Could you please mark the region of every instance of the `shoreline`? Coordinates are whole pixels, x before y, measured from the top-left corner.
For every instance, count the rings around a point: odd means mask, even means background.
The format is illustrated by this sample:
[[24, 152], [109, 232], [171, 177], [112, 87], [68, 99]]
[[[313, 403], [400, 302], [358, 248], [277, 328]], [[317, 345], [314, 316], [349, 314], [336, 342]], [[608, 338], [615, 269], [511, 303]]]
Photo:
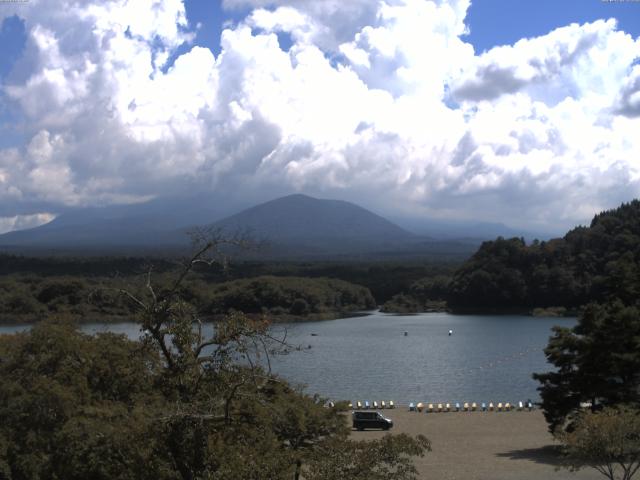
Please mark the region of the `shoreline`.
[[[379, 307], [377, 309], [313, 313], [303, 316], [288, 314], [265, 314], [272, 324], [317, 322], [357, 317], [363, 317], [378, 313], [390, 316], [414, 316], [431, 313], [444, 313], [454, 316], [466, 316], [470, 315], [477, 316], [500, 316], [515, 315], [531, 317], [533, 319], [543, 317], [568, 318], [576, 318], [580, 312], [573, 310], [567, 310], [560, 312], [554, 308], [545, 309], [537, 308], [532, 310], [516, 309], [434, 309], [423, 311], [387, 311]], [[125, 315], [102, 315], [94, 313], [87, 315], [61, 313], [60, 315], [66, 316], [80, 325], [95, 323], [113, 324], [136, 323], [135, 314]], [[56, 313], [46, 313], [41, 315], [30, 314], [17, 316], [6, 316], [0, 317], [0, 326], [14, 326], [33, 325]], [[224, 314], [211, 314], [202, 316], [203, 323], [215, 323], [225, 316]], [[260, 318], [263, 314], [254, 312], [244, 314], [251, 318]]]
[[[336, 320], [341, 319], [367, 316], [377, 312], [377, 310], [370, 310], [366, 311], [358, 310], [353, 311], [312, 313], [306, 316], [298, 316], [287, 314], [265, 316], [272, 324], [293, 323], [299, 323]], [[80, 325], [99, 323], [112, 324], [139, 323], [133, 314], [129, 316], [109, 315], [102, 316], [98, 315], [92, 315], [86, 316], [75, 314], [67, 314], [70, 319]], [[55, 316], [55, 314], [45, 314], [42, 318], [29, 315], [17, 317], [0, 317], [0, 326], [10, 327], [11, 326], [32, 326], [44, 320], [48, 317]], [[205, 315], [202, 318], [203, 323], [216, 323], [226, 315], [222, 314]], [[253, 319], [261, 318], [263, 314], [255, 313], [247, 313], [246, 316]]]

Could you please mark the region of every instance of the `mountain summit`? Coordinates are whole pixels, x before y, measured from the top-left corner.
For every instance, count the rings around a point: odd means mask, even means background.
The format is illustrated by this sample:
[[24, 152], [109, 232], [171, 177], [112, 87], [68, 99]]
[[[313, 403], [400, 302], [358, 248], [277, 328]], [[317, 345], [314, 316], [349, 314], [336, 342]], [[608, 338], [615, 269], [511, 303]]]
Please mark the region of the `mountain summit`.
[[247, 230], [255, 237], [275, 244], [301, 247], [321, 251], [354, 251], [363, 248], [367, 251], [395, 246], [416, 240], [417, 237], [389, 221], [357, 205], [345, 201], [318, 199], [300, 194], [295, 194], [273, 200], [248, 209], [215, 223], [214, 227], [219, 227], [228, 232]]
[[[201, 199], [191, 205], [184, 201], [177, 205], [152, 203], [127, 207], [82, 209], [59, 217], [48, 224], [36, 228], [0, 235], [0, 246], [14, 250], [29, 249], [41, 249], [73, 251], [115, 251], [132, 248], [138, 251], [174, 248], [184, 249], [188, 247], [187, 225], [211, 225], [231, 234], [238, 232], [249, 232], [252, 237], [267, 244], [266, 255], [303, 257], [307, 255], [320, 256], [397, 250], [419, 241], [420, 237], [408, 232], [391, 222], [359, 206], [345, 201], [316, 199], [302, 194], [294, 194], [266, 202], [219, 220], [214, 217], [204, 222], [205, 204]], [[178, 219], [180, 211], [186, 212], [181, 226]], [[199, 222], [185, 223], [197, 217]]]

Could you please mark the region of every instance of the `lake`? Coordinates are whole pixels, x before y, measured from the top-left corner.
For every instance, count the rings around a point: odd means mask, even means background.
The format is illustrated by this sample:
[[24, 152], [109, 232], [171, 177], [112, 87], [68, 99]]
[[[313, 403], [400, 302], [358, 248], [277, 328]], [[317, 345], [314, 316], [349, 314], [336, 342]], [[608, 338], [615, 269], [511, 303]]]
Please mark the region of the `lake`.
[[[413, 315], [392, 315], [375, 312], [368, 315], [328, 321], [274, 325], [274, 333], [282, 335], [286, 331], [288, 343], [302, 347], [288, 355], [272, 357], [273, 370], [295, 384], [306, 384], [308, 393], [317, 393], [335, 400], [393, 400], [397, 403], [422, 402], [515, 402], [529, 398], [538, 400], [537, 383], [531, 377], [532, 372], [542, 372], [550, 369], [543, 352], [554, 325], [571, 327], [577, 323], [575, 319], [503, 315], [453, 315], [445, 313], [432, 313]], [[83, 330], [91, 333], [107, 330], [138, 338], [139, 326], [133, 323], [83, 325]], [[0, 334], [26, 328], [22, 326], [0, 326]]]

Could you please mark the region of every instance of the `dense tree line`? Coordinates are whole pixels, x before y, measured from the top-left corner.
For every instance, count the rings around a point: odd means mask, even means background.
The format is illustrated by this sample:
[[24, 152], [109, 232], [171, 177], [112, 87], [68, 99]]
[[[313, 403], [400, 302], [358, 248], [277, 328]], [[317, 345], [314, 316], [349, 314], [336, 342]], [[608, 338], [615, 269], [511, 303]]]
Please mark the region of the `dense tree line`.
[[[347, 311], [370, 309], [407, 290], [421, 298], [429, 297], [430, 284], [441, 290], [442, 280], [453, 273], [456, 264], [440, 263], [357, 263], [233, 262], [226, 268], [216, 265], [195, 268], [192, 277], [183, 285], [183, 294], [205, 314], [217, 315], [231, 309], [254, 313], [268, 312], [284, 319], [290, 316], [316, 318]], [[46, 314], [69, 314], [81, 319], [106, 321], [123, 319], [130, 316], [130, 305], [115, 293], [119, 288], [135, 286], [151, 269], [158, 284], [169, 281], [179, 268], [178, 260], [145, 258], [57, 258], [32, 258], [0, 254], [0, 322], [34, 322]], [[422, 300], [419, 306], [413, 307], [414, 312], [423, 308]], [[403, 311], [398, 307], [392, 311]]]
[[520, 311], [541, 308], [550, 311], [574, 313], [590, 302], [610, 302], [618, 298], [626, 304], [635, 303], [640, 296], [640, 201], [635, 200], [616, 209], [595, 215], [589, 227], [577, 227], [561, 238], [527, 244], [523, 238], [507, 239], [500, 237], [493, 241], [484, 242], [475, 254], [454, 271], [443, 269], [413, 281], [385, 301], [382, 310], [390, 312], [415, 312], [446, 308], [456, 311]]
[[41, 257], [6, 254], [0, 254], [0, 275], [22, 274], [27, 275], [36, 275], [40, 277], [57, 276], [73, 276], [85, 278], [96, 277], [108, 277], [116, 275], [123, 275], [127, 276], [138, 274], [147, 270], [149, 265], [153, 265], [155, 271], [166, 271], [175, 269], [175, 262], [165, 258], [157, 257], [146, 257], [92, 256], [79, 257], [63, 256]]
[[454, 308], [491, 308], [563, 306], [569, 308], [576, 308], [591, 302], [607, 302], [618, 298], [626, 304], [634, 303], [640, 295], [640, 201], [635, 200], [616, 209], [601, 213], [595, 216], [589, 227], [578, 227], [567, 233], [563, 238], [542, 242], [535, 241], [527, 246], [523, 239], [498, 239], [484, 244], [453, 276], [448, 293], [448, 304]]
[[424, 261], [386, 262], [378, 261], [364, 262], [343, 262], [249, 262], [233, 263], [227, 271], [217, 270], [203, 272], [207, 279], [219, 281], [248, 278], [268, 275], [281, 277], [286, 276], [313, 278], [334, 278], [366, 287], [370, 290], [377, 303], [383, 304], [397, 294], [407, 291], [414, 282], [438, 276], [451, 276], [456, 269], [460, 266], [460, 262], [448, 261]]
[[[219, 283], [228, 281], [266, 276], [320, 278], [332, 278], [367, 287], [378, 303], [382, 304], [397, 294], [408, 290], [413, 283], [421, 279], [444, 275], [449, 277], [459, 266], [459, 262], [451, 261], [337, 261], [290, 262], [234, 260], [225, 269], [221, 265], [196, 269], [196, 273], [208, 283]], [[152, 265], [155, 274], [176, 271], [180, 258], [160, 257], [149, 258], [139, 257], [30, 257], [0, 254], [0, 275], [38, 278], [47, 277], [73, 277], [83, 280], [95, 278], [128, 278], [145, 274]]]
[[[246, 313], [266, 313], [277, 316], [294, 317], [310, 317], [376, 308], [376, 303], [368, 289], [336, 279], [262, 276], [256, 278], [215, 283], [211, 283], [196, 274], [193, 279], [184, 282], [181, 294], [204, 315], [220, 315], [232, 310], [242, 311]], [[82, 320], [123, 320], [131, 317], [131, 303], [117, 293], [123, 288], [137, 288], [139, 276], [123, 278], [58, 276], [46, 277], [13, 275], [0, 278], [0, 321], [10, 322], [21, 321], [33, 322], [48, 314], [68, 314]], [[159, 286], [168, 285], [172, 276], [172, 272], [155, 275]]]
[[434, 275], [436, 276], [422, 278], [412, 283], [407, 291], [395, 295], [389, 300], [383, 304], [381, 310], [385, 312], [396, 313], [410, 313], [436, 311], [445, 311], [447, 306], [446, 301], [448, 294], [451, 277], [443, 275]]
[[215, 285], [208, 300], [209, 304], [205, 311], [211, 313], [225, 313], [231, 309], [254, 313], [261, 312], [276, 314], [307, 315], [313, 313], [344, 312], [376, 308], [375, 300], [367, 288], [352, 284], [341, 280], [324, 278], [315, 278], [262, 276], [255, 278], [232, 281]]
[[0, 322], [33, 322], [41, 319], [50, 314], [66, 314], [89, 319], [98, 317], [105, 318], [112, 316], [126, 315], [131, 312], [122, 301], [115, 296], [111, 296], [108, 300], [105, 292], [100, 293], [102, 288], [108, 284], [108, 279], [63, 276], [55, 277], [42, 277], [31, 275], [11, 275], [0, 277]]

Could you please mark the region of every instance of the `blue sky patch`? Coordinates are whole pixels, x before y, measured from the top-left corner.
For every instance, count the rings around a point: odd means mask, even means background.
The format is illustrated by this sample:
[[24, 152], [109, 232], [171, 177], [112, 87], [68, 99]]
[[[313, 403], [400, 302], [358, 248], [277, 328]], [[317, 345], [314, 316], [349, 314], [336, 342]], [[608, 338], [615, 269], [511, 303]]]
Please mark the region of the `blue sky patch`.
[[636, 38], [640, 35], [640, 3], [632, 2], [620, 2], [597, 0], [547, 0], [525, 1], [501, 0], [475, 0], [468, 11], [465, 23], [470, 27], [470, 34], [465, 37], [465, 41], [472, 43], [477, 55], [499, 45], [511, 45], [523, 38], [530, 38], [544, 35], [557, 28], [575, 23], [581, 24], [602, 19], [616, 18], [619, 30], [623, 30]]
[[0, 28], [0, 80], [3, 80], [11, 71], [16, 61], [20, 58], [25, 47], [27, 37], [26, 34], [24, 21], [15, 15], [4, 19]]

